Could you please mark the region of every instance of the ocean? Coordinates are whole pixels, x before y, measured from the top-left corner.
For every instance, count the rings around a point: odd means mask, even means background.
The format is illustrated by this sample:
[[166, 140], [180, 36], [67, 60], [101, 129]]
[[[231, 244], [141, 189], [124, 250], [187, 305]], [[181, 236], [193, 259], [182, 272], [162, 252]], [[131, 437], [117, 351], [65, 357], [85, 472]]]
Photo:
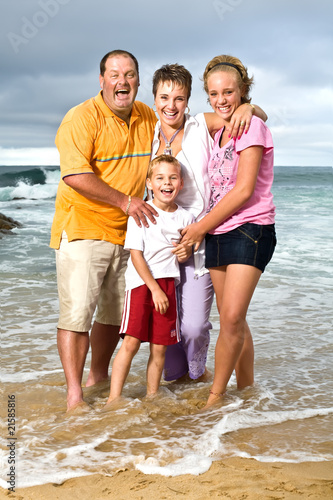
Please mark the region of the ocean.
[[[48, 247], [57, 186], [60, 176], [59, 168], [38, 166], [24, 167], [0, 167], [0, 212], [18, 221], [23, 225], [0, 239], [1, 312], [1, 446], [2, 470], [0, 486], [7, 489], [11, 473], [15, 478], [16, 488], [48, 483], [60, 483], [69, 478], [96, 473], [112, 475], [119, 470], [135, 468], [147, 474], [154, 473], [165, 475], [198, 474], [208, 470], [215, 459], [239, 456], [264, 461], [298, 462], [333, 460], [333, 410], [332, 253], [332, 167], [276, 167], [273, 190], [277, 209], [276, 227], [278, 240], [276, 251], [257, 288], [247, 317], [255, 342], [255, 386], [238, 392], [233, 376], [222, 405], [204, 412], [200, 411], [208, 395], [210, 383], [164, 383], [155, 401], [145, 400], [145, 371], [149, 348], [143, 346], [135, 358], [124, 391], [125, 401], [111, 411], [103, 411], [109, 392], [108, 384], [83, 390], [91, 409], [66, 415], [66, 385], [56, 345], [56, 328], [58, 311], [54, 251]], [[211, 316], [213, 327], [207, 368], [213, 370], [215, 343], [219, 327], [217, 310], [214, 305]], [[85, 382], [90, 361], [89, 354], [84, 375]]]

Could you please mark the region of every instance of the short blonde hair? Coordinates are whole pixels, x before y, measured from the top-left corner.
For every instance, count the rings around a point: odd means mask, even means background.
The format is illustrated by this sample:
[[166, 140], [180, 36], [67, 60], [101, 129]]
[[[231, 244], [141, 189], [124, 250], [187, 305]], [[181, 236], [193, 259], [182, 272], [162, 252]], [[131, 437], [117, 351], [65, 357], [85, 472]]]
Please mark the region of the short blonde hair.
[[209, 76], [213, 73], [219, 71], [232, 72], [236, 76], [239, 87], [244, 93], [243, 97], [241, 99], [242, 104], [245, 103], [250, 103], [251, 99], [249, 95], [250, 90], [253, 84], [253, 77], [249, 77], [247, 69], [239, 59], [235, 57], [228, 55], [221, 55], [213, 58], [207, 65], [203, 75], [204, 89], [208, 95], [208, 88], [207, 81]]
[[163, 162], [171, 164], [175, 166], [179, 169], [181, 177], [182, 177], [182, 171], [180, 162], [174, 157], [171, 155], [163, 154], [156, 157], [150, 162], [148, 167], [147, 178], [150, 179], [152, 175], [154, 167]]

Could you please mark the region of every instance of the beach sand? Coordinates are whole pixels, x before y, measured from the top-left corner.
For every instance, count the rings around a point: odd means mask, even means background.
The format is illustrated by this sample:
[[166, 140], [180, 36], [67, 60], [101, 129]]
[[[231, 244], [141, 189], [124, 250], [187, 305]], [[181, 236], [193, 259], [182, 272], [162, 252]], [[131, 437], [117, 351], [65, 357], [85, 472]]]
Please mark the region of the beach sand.
[[121, 500], [168, 500], [182, 498], [189, 500], [225, 499], [240, 500], [267, 500], [290, 499], [333, 500], [333, 462], [279, 463], [262, 463], [253, 459], [239, 458], [230, 458], [214, 462], [208, 471], [198, 476], [188, 475], [173, 477], [165, 477], [158, 475], [147, 475], [135, 470], [119, 470], [113, 476], [97, 475], [86, 476], [67, 480], [60, 485], [50, 484], [17, 489], [15, 493], [0, 489], [0, 499], [39, 500], [100, 500], [104, 499]]

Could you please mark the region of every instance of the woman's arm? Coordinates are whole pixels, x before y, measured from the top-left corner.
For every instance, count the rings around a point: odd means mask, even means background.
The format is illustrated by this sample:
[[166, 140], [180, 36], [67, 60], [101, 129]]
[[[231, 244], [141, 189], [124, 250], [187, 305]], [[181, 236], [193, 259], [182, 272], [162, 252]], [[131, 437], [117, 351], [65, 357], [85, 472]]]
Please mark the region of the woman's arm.
[[[257, 105], [253, 105], [248, 103], [244, 103], [239, 106], [233, 114], [229, 124], [226, 128], [227, 133], [229, 137], [240, 138], [243, 133], [247, 133], [249, 129], [253, 115], [257, 116], [265, 122], [268, 118], [265, 112]], [[206, 121], [207, 127], [211, 136], [214, 138], [216, 132], [222, 128], [226, 123], [215, 113], [204, 113]]]
[[152, 293], [152, 297], [156, 311], [160, 312], [162, 315], [166, 312], [169, 306], [169, 302], [167, 297], [157, 282], [153, 277], [145, 260], [143, 256], [143, 252], [139, 250], [130, 249], [131, 258], [132, 262], [136, 270], [141, 278], [145, 283], [151, 292]]
[[212, 229], [216, 227], [242, 207], [251, 197], [254, 191], [261, 162], [263, 151], [263, 147], [259, 146], [252, 146], [241, 151], [240, 156], [237, 175], [236, 184], [208, 214], [198, 222], [192, 224], [183, 229], [182, 234], [183, 237], [181, 242], [191, 246], [195, 245], [194, 250], [197, 251], [206, 234]]

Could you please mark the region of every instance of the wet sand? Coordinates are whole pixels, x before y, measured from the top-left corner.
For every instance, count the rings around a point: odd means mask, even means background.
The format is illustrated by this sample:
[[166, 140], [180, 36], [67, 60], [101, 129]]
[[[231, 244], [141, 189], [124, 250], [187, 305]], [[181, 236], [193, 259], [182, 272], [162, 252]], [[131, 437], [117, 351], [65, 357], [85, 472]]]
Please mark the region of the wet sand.
[[93, 475], [70, 479], [60, 484], [47, 484], [26, 488], [20, 488], [13, 493], [0, 489], [0, 499], [35, 500], [100, 500], [104, 499], [121, 500], [154, 500], [158, 499], [167, 500], [182, 498], [189, 500], [225, 499], [238, 500], [265, 500], [292, 499], [331, 500], [333, 496], [333, 462], [279, 463], [262, 463], [253, 459], [239, 458], [230, 458], [225, 460], [215, 461], [209, 471], [198, 476], [186, 475], [174, 477], [165, 477], [158, 475], [146, 475], [138, 471], [122, 469], [116, 472], [113, 476]]

